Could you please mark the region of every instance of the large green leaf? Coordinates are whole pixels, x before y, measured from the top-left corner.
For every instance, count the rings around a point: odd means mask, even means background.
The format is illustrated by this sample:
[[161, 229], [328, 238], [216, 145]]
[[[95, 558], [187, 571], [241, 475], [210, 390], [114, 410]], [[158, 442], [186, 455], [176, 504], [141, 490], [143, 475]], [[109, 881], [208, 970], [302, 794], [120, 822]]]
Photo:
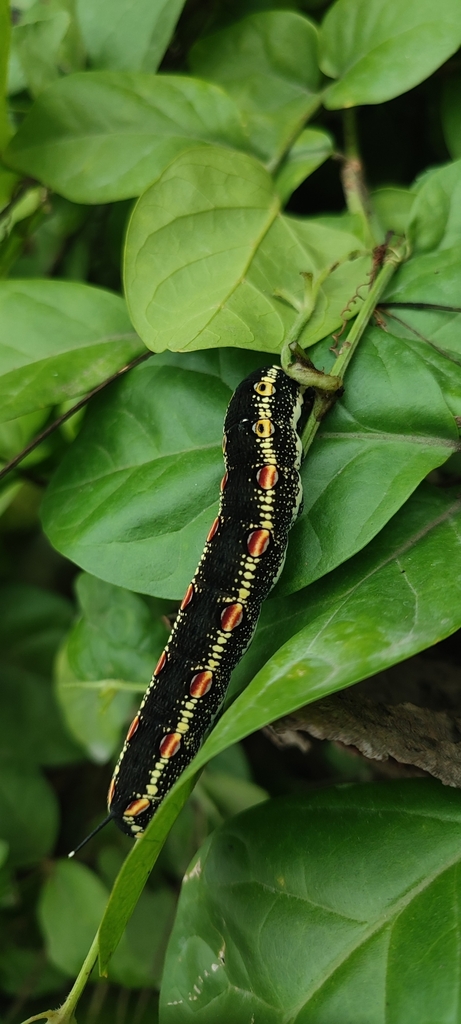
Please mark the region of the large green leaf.
[[388, 329], [395, 335], [406, 339], [406, 343], [424, 359], [441, 386], [445, 399], [456, 416], [461, 415], [461, 314], [444, 310], [397, 308], [387, 307], [387, 301], [402, 303], [430, 303], [459, 307], [461, 303], [461, 293], [459, 275], [461, 248], [458, 246], [416, 256], [398, 271], [382, 302], [383, 312]]
[[200, 140], [213, 142], [226, 146], [244, 147], [246, 143], [238, 110], [232, 100], [217, 86], [191, 78], [176, 76], [154, 76], [150, 74], [102, 71], [79, 73], [62, 78], [39, 97], [6, 150], [5, 160], [12, 166], [36, 178], [71, 200], [84, 203], [108, 202], [139, 195], [162, 171], [176, 155]]
[[[214, 353], [188, 356], [190, 369], [165, 365], [166, 355], [131, 372], [120, 391], [120, 383], [94, 407], [72, 449], [74, 455], [63, 463], [43, 503], [43, 525], [59, 550], [73, 550], [72, 559], [103, 578], [142, 592], [175, 598], [181, 595], [195, 568], [216, 506], [223, 466], [221, 448], [223, 415], [243, 364], [247, 373], [259, 362], [252, 354], [242, 363], [238, 355]], [[232, 387], [225, 383], [226, 365], [233, 367]], [[84, 502], [75, 504], [77, 491]]]
[[458, 429], [431, 366], [427, 366], [419, 353], [402, 344], [402, 340], [375, 328], [369, 328], [346, 378], [346, 395], [336, 406], [322, 425], [317, 438], [302, 469], [304, 509], [293, 528], [289, 546], [286, 569], [279, 585], [279, 592], [289, 593], [300, 589], [330, 570], [365, 546], [406, 500], [421, 480], [434, 468], [440, 465], [459, 448]]
[[[196, 568], [210, 522], [216, 514], [218, 487], [223, 468], [221, 448], [222, 425], [231, 390], [219, 370], [219, 352], [182, 356], [181, 366], [171, 366], [172, 356], [165, 356], [134, 371], [93, 406], [74, 445], [62, 463], [43, 501], [43, 524], [53, 544], [76, 563], [121, 586], [165, 597], [180, 598]], [[439, 387], [422, 360], [392, 336], [371, 330], [358, 355], [348, 379], [346, 394], [325, 424], [304, 466], [305, 511], [293, 530], [288, 566], [280, 584], [288, 591], [298, 588], [347, 559], [378, 531], [431, 469], [444, 462], [457, 447], [457, 428]], [[258, 357], [229, 352], [226, 357], [243, 376], [258, 363]], [[321, 351], [318, 365], [332, 356]], [[172, 418], [173, 407], [182, 411]]]
[[[208, 146], [187, 151], [174, 160], [136, 204], [127, 233], [125, 263], [125, 289], [133, 323], [148, 347], [156, 351], [213, 348], [223, 344], [278, 353], [304, 299], [304, 274], [317, 274], [336, 265], [321, 289], [314, 314], [302, 338], [302, 344], [311, 344], [341, 324], [341, 313], [359, 285], [367, 282], [369, 259], [358, 236], [312, 221], [280, 216], [280, 200], [270, 176], [256, 159], [220, 148]], [[359, 252], [363, 258], [351, 260]]]
[[100, 958], [103, 969], [107, 965], [158, 855], [170, 827], [184, 803], [199, 770], [212, 758], [246, 735], [320, 697], [343, 688], [409, 656], [449, 635], [461, 626], [461, 501], [458, 496], [424, 485], [369, 546], [344, 567], [293, 597], [266, 602], [254, 642], [234, 675], [233, 691], [253, 680], [221, 718], [199, 752], [162, 803], [146, 831], [130, 853], [117, 880], [100, 931]]
[[457, 50], [461, 42], [461, 10], [458, 0], [442, 0], [436, 8], [432, 0], [407, 0], [404, 4], [397, 0], [336, 0], [324, 19], [320, 36], [321, 68], [327, 76], [340, 80], [328, 88], [323, 101], [329, 109], [384, 102], [408, 90], [426, 78], [453, 53]]
[[120, 731], [139, 701], [138, 694], [145, 690], [159, 656], [168, 636], [168, 631], [161, 619], [161, 611], [154, 620], [144, 601], [136, 595], [86, 574], [79, 577], [76, 586], [81, 616], [71, 631], [61, 652], [56, 665], [57, 692], [61, 707], [71, 732], [92, 758], [99, 762], [107, 761], [120, 744]]
[[174, 27], [184, 5], [184, 0], [128, 0], [86, 0], [77, 0], [76, 12], [86, 50], [93, 66], [97, 68], [121, 71], [156, 71], [170, 40]]
[[459, 246], [461, 223], [461, 160], [458, 160], [429, 172], [418, 189], [416, 199], [412, 208], [408, 231], [410, 241], [416, 252], [439, 251]]
[[191, 68], [197, 76], [217, 82], [231, 95], [242, 111], [254, 152], [271, 164], [276, 163], [287, 146], [319, 105], [318, 31], [313, 22], [293, 11], [271, 11], [251, 14], [243, 20], [197, 42], [190, 52]]
[[81, 749], [75, 745], [67, 732], [52, 689], [52, 668], [56, 650], [72, 620], [72, 607], [61, 597], [48, 591], [22, 585], [11, 585], [0, 588], [0, 641], [2, 653], [0, 696], [0, 717], [2, 724], [0, 743], [0, 756], [10, 758], [19, 765], [29, 764], [57, 765], [77, 760], [81, 757]]
[[115, 294], [83, 284], [49, 280], [34, 280], [26, 281], [9, 280], [0, 283], [0, 420], [11, 420], [38, 409], [43, 409], [88, 391], [144, 350], [143, 345], [132, 329], [123, 300]]
[[459, 930], [461, 795], [424, 779], [405, 782], [343, 787], [303, 797], [274, 800], [237, 817], [215, 832], [186, 874], [166, 962], [161, 997], [160, 1024], [230, 1020], [238, 1024], [251, 1019], [266, 1024], [418, 1024], [455, 1024], [460, 996], [457, 935]]

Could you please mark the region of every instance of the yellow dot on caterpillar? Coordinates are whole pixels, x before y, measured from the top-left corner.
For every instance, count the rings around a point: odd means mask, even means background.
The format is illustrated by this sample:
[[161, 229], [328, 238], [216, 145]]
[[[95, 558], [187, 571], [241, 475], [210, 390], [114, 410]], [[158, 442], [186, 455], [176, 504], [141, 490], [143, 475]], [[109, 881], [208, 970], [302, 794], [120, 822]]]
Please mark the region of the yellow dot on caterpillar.
[[176, 727], [176, 732], [181, 734], [185, 734], [189, 729], [189, 723], [184, 721], [180, 721]]
[[240, 600], [244, 600], [248, 597], [250, 596], [250, 590], [243, 588], [239, 590], [239, 594], [238, 595]]
[[185, 719], [191, 719], [194, 717], [194, 713], [191, 711], [183, 710], [182, 714]]
[[132, 833], [141, 833], [144, 831], [141, 826], [132, 824], [131, 829]]
[[197, 702], [196, 698], [195, 700], [191, 701], [187, 701], [185, 705], [185, 708], [192, 711], [195, 707], [195, 705]]
[[244, 579], [251, 580], [253, 580], [255, 575], [254, 573], [248, 572], [244, 572], [243, 577], [244, 575]]
[[146, 787], [146, 791], [149, 796], [155, 796], [158, 792], [158, 786], [149, 784]]

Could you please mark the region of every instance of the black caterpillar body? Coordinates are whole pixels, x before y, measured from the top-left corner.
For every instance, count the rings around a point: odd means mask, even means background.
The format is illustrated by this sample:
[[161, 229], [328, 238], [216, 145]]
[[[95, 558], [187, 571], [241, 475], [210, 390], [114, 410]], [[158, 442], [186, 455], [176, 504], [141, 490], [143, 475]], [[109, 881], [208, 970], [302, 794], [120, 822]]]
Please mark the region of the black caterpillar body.
[[299, 471], [303, 449], [296, 429], [303, 401], [302, 389], [276, 365], [252, 372], [237, 388], [228, 407], [224, 425], [223, 451], [227, 470], [222, 480], [219, 513], [212, 525], [195, 576], [188, 587], [173, 628], [137, 714], [130, 727], [111, 782], [108, 797], [108, 811], [122, 831], [135, 837], [142, 833], [167, 792], [197, 752], [222, 703], [233, 670], [253, 637], [261, 605], [279, 576], [284, 563], [289, 530], [299, 511], [302, 495]]

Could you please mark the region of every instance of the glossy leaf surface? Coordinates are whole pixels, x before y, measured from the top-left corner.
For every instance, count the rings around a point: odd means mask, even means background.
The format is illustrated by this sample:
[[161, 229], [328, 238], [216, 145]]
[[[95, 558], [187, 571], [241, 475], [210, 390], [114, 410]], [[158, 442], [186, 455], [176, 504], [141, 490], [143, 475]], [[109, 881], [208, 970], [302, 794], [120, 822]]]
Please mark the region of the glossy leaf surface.
[[87, 392], [143, 351], [142, 341], [134, 334], [123, 300], [110, 292], [79, 283], [46, 280], [0, 281], [0, 420], [10, 420], [38, 409], [43, 409]]
[[329, 109], [383, 102], [406, 91], [425, 79], [457, 50], [461, 41], [461, 11], [457, 0], [441, 0], [439, 7], [435, 8], [432, 0], [406, 0], [405, 5], [396, 0], [339, 0], [329, 10], [323, 22], [320, 38], [321, 68], [326, 75], [339, 80], [327, 90], [323, 101]]
[[302, 345], [312, 344], [341, 324], [342, 311], [360, 284], [367, 281], [370, 259], [357, 235], [304, 219], [280, 216], [280, 200], [269, 173], [253, 158], [214, 147], [200, 147], [178, 156], [136, 204], [127, 233], [125, 263], [125, 291], [134, 326], [148, 347], [157, 352], [167, 348], [181, 351], [229, 345], [278, 353], [304, 299], [304, 274], [318, 274], [332, 268], [319, 294], [315, 311], [302, 336]]
[[242, 20], [198, 41], [192, 49], [189, 58], [193, 73], [199, 77], [217, 82], [232, 96], [242, 112], [253, 150], [257, 156], [270, 163], [276, 160], [319, 105], [318, 33], [315, 24], [294, 11], [274, 11], [257, 12]]
[[[140, 366], [93, 407], [71, 452], [63, 462], [48, 491], [43, 506], [43, 523], [54, 545], [82, 566], [117, 584], [162, 597], [181, 598], [196, 568], [209, 527], [215, 516], [222, 468], [222, 424], [231, 389], [220, 377], [218, 353], [182, 357], [181, 368], [171, 365], [172, 355]], [[327, 419], [303, 469], [305, 510], [293, 530], [288, 565], [280, 584], [287, 591], [300, 588], [357, 551], [383, 526], [431, 468], [442, 463], [457, 447], [457, 429], [441, 392], [422, 360], [396, 339], [380, 331], [371, 331], [350, 373], [345, 396]], [[240, 355], [228, 353], [226, 357], [243, 377], [258, 360], [249, 354], [245, 369]], [[181, 409], [181, 416], [171, 416], [173, 408]], [[406, 366], [403, 377], [397, 367]]]
[[95, 68], [125, 71], [156, 71], [170, 40], [176, 22], [184, 5], [184, 0], [128, 0], [100, 0], [96, 3], [91, 0], [77, 0], [76, 12], [86, 50]]
[[461, 817], [461, 795], [424, 779], [406, 782], [343, 787], [303, 797], [274, 800], [236, 818], [217, 831], [199, 854], [185, 878], [163, 979], [160, 1020], [164, 1024], [186, 1021], [208, 1022], [218, 1017], [244, 1023], [251, 1015], [265, 1024], [338, 1024], [416, 1024], [422, 1021], [452, 1022], [459, 997], [457, 934], [459, 926], [459, 832]]
[[176, 155], [200, 140], [240, 147], [246, 144], [237, 108], [222, 90], [212, 84], [180, 76], [154, 76], [142, 73], [83, 72], [62, 78], [37, 100], [9, 146], [5, 158], [11, 166], [33, 176], [74, 202], [99, 203], [137, 196], [155, 179]]
[[200, 751], [162, 803], [153, 820], [126, 860], [115, 886], [100, 934], [100, 957], [103, 968], [107, 964], [163, 844], [168, 831], [184, 803], [197, 774], [207, 761], [250, 733], [316, 699], [354, 683], [433, 644], [461, 627], [461, 572], [458, 553], [461, 536], [461, 502], [458, 496], [425, 485], [367, 548], [347, 565], [297, 595], [265, 603], [253, 644], [233, 676], [232, 692], [250, 683], [221, 718]]

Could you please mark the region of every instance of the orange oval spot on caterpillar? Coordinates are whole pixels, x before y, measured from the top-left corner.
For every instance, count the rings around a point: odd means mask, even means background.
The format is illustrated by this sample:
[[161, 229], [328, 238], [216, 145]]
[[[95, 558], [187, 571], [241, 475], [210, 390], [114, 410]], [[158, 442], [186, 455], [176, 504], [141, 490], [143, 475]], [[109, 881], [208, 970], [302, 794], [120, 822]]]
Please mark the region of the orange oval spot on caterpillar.
[[218, 515], [214, 521], [211, 527], [207, 537], [207, 542], [210, 542], [214, 537], [220, 525], [220, 520]]
[[192, 678], [189, 689], [190, 694], [195, 697], [200, 697], [206, 694], [210, 690], [213, 680], [212, 672], [208, 671], [203, 671], [195, 674]]
[[268, 437], [272, 435], [275, 431], [275, 427], [272, 421], [268, 419], [262, 419], [254, 423], [252, 428], [254, 433], [259, 437]]
[[128, 730], [126, 737], [126, 742], [129, 742], [137, 730], [139, 725], [139, 715], [136, 715], [131, 724]]
[[271, 465], [266, 465], [259, 469], [256, 476], [257, 481], [260, 487], [265, 490], [273, 489], [278, 480], [279, 475], [275, 466]]
[[270, 532], [266, 529], [258, 529], [250, 533], [247, 538], [247, 549], [250, 555], [257, 557], [261, 556], [268, 548], [271, 538]]
[[265, 396], [269, 396], [275, 393], [275, 386], [267, 380], [262, 380], [254, 385], [254, 390], [260, 395]]
[[180, 610], [184, 610], [188, 606], [191, 601], [194, 594], [194, 588], [192, 582], [188, 587], [182, 602], [180, 606]]
[[112, 778], [109, 788], [107, 798], [107, 805], [109, 810], [110, 810], [111, 804], [114, 796], [115, 790], [115, 780], [116, 779]]
[[221, 614], [221, 621], [222, 627], [226, 632], [231, 631], [241, 623], [243, 616], [243, 606], [239, 602], [226, 607]]
[[213, 672], [196, 672], [196, 675], [192, 677], [191, 684], [187, 691], [190, 692], [192, 697], [203, 697], [211, 689], [211, 685], [213, 681]]
[[146, 798], [138, 798], [130, 803], [125, 809], [124, 816], [135, 817], [140, 814], [151, 806], [151, 801]]
[[166, 653], [167, 652], [163, 651], [156, 666], [154, 670], [154, 676], [158, 676], [163, 669], [166, 663], [167, 657]]
[[169, 758], [175, 755], [179, 749], [181, 742], [181, 733], [174, 732], [165, 735], [162, 739], [160, 745], [160, 753], [162, 757]]
[[220, 488], [221, 493], [223, 492], [227, 484], [228, 480], [228, 472], [226, 471], [221, 481]]

